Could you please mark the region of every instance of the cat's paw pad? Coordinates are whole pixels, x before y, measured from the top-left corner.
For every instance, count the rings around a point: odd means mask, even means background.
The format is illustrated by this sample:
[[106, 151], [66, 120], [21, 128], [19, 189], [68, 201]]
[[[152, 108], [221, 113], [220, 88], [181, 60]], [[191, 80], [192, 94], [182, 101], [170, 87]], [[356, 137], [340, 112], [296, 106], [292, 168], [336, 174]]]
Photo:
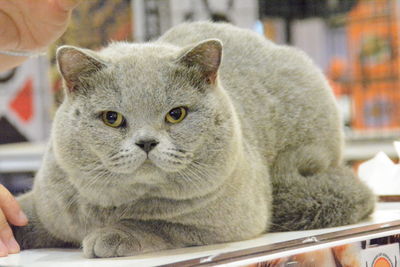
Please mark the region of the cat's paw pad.
[[141, 246], [137, 239], [123, 231], [116, 229], [101, 229], [93, 232], [84, 238], [83, 243], [83, 251], [85, 256], [89, 258], [93, 258], [98, 257], [102, 258], [107, 257], [111, 257], [130, 256], [135, 254], [140, 251]]

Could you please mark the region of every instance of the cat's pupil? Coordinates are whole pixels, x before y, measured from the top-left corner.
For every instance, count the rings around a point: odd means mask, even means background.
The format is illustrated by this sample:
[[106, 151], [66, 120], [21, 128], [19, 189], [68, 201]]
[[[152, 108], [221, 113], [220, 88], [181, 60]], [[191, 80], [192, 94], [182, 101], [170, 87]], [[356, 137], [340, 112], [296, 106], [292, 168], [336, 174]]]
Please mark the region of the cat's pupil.
[[115, 112], [107, 112], [106, 117], [107, 121], [112, 124], [116, 122], [118, 117], [118, 114]]
[[181, 108], [176, 108], [172, 110], [169, 113], [169, 114], [173, 119], [178, 120], [180, 119], [182, 115], [182, 111]]

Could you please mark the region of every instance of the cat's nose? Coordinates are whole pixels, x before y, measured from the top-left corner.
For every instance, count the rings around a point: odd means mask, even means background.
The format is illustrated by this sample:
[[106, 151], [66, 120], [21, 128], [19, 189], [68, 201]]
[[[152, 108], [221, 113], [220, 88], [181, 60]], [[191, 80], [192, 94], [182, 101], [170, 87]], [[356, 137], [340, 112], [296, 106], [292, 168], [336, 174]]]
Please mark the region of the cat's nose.
[[139, 140], [138, 142], [134, 143], [138, 146], [147, 153], [148, 153], [155, 147], [160, 143], [153, 139], [150, 140]]

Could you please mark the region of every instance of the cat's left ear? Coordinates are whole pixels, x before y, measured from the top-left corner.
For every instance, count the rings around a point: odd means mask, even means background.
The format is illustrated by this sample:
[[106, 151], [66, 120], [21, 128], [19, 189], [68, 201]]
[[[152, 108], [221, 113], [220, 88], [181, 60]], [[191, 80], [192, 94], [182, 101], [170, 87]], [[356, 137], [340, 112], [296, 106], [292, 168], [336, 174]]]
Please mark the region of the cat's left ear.
[[208, 39], [197, 44], [184, 53], [178, 60], [178, 62], [188, 67], [193, 67], [197, 69], [208, 84], [215, 84], [219, 67], [221, 62], [222, 54], [222, 42], [217, 39]]

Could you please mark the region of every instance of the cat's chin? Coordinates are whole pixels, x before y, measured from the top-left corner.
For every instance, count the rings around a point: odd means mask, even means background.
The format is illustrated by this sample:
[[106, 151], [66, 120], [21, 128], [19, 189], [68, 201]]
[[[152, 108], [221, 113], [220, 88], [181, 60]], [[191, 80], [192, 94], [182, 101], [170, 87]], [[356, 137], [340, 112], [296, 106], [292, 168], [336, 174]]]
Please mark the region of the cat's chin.
[[139, 172], [141, 173], [146, 172], [151, 172], [157, 169], [159, 169], [153, 162], [148, 159], [147, 159], [142, 162], [143, 163], [138, 164], [135, 166], [130, 165], [126, 166], [120, 166], [117, 168], [113, 166], [107, 166], [107, 168], [111, 173], [120, 174], [126, 174], [130, 175], [131, 174], [135, 174]]

